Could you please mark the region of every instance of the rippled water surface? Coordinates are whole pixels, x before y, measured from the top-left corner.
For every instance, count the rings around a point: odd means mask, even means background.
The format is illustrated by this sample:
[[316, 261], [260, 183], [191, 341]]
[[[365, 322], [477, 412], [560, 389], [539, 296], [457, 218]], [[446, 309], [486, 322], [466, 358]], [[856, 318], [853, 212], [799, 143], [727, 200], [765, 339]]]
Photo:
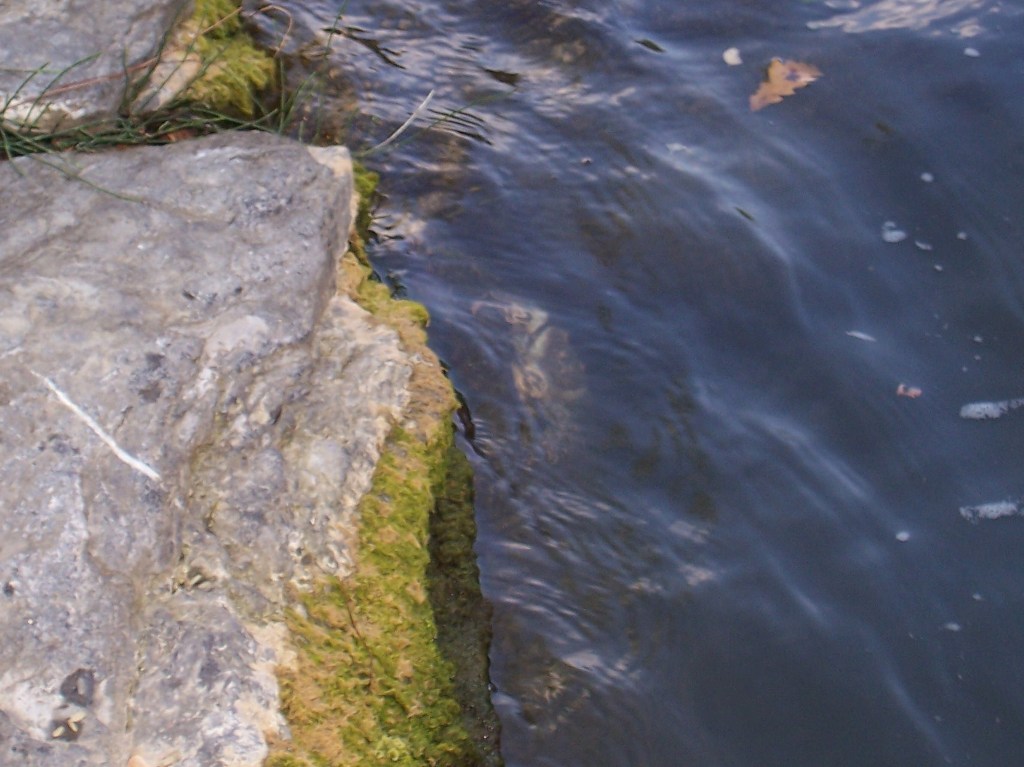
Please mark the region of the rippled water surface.
[[[1002, 0], [714, 0], [459, 0], [352, 0], [337, 4], [290, 2], [292, 46], [335, 26], [331, 60], [353, 84], [363, 115], [349, 121], [353, 148], [384, 141], [434, 91], [409, 130], [365, 160], [383, 173], [385, 194], [372, 255], [381, 274], [432, 311], [431, 338], [468, 406], [465, 442], [477, 469], [478, 551], [485, 593], [495, 606], [492, 675], [508, 765], [1012, 765], [1024, 760], [1024, 411], [1008, 402], [1024, 396], [1024, 7]], [[813, 64], [823, 77], [781, 102], [751, 113], [748, 101], [774, 56]], [[722, 58], [736, 47], [740, 65]]]

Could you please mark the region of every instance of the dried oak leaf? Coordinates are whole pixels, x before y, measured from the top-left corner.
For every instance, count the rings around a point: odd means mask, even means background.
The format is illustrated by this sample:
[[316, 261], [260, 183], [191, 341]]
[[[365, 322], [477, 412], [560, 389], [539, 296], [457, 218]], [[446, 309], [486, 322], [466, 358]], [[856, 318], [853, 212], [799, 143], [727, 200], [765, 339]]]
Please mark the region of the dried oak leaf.
[[767, 72], [766, 80], [762, 83], [756, 92], [750, 96], [750, 107], [752, 111], [757, 111], [769, 105], [781, 102], [783, 98], [794, 94], [797, 89], [805, 87], [822, 76], [822, 72], [812, 65], [800, 62], [780, 59], [776, 58], [772, 60]]

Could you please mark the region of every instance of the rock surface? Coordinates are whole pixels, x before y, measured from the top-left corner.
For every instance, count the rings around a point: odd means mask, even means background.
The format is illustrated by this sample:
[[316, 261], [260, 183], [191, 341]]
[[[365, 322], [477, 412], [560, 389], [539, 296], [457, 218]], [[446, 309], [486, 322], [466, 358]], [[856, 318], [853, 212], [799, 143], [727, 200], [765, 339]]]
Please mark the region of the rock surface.
[[143, 75], [175, 23], [191, 15], [193, 0], [113, 0], [86, 4], [76, 0], [6, 0], [0, 4], [0, 49], [3, 53], [3, 66], [0, 71], [0, 117], [3, 121], [47, 130], [108, 119], [116, 114], [126, 97], [126, 67], [132, 79]]
[[380, 445], [404, 406], [412, 363], [395, 336], [336, 290], [336, 257], [345, 244], [351, 219], [352, 183], [348, 154], [341, 148], [313, 149], [265, 134], [231, 134], [164, 147], [139, 148], [97, 156], [28, 157], [0, 165], [5, 204], [0, 210], [0, 655], [0, 764], [39, 767], [178, 765], [184, 767], [262, 764], [268, 736], [282, 731], [274, 666], [288, 660], [280, 614], [291, 588], [301, 588], [320, 573], [347, 573], [355, 507], [370, 483]]

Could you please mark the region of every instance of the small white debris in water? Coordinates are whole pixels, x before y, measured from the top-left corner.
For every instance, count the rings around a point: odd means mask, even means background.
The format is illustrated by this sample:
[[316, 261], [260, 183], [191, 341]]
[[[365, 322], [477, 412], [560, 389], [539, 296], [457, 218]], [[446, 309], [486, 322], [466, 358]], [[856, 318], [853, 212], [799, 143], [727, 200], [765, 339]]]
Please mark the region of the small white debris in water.
[[976, 601], [984, 601], [984, 597], [979, 593], [976, 592], [972, 594], [972, 599]]
[[959, 231], [956, 236], [958, 237], [956, 238], [965, 242], [968, 238], [968, 234], [964, 231]]
[[855, 330], [846, 331], [846, 335], [847, 335], [856, 339], [868, 342], [876, 342], [876, 338], [866, 333], [859, 331]]
[[933, 246], [925, 241], [919, 240], [915, 240], [914, 243], [917, 248], [923, 251], [929, 251], [933, 250]]
[[980, 51], [972, 47], [968, 47], [964, 49], [964, 55], [971, 57], [980, 57], [981, 54]]
[[731, 47], [723, 52], [722, 57], [725, 63], [730, 66], [737, 66], [742, 64], [742, 58], [739, 49], [735, 47]]
[[962, 517], [967, 520], [972, 522], [976, 522], [982, 519], [997, 519], [1003, 517], [1018, 515], [1020, 514], [1020, 508], [1018, 504], [1012, 501], [1006, 500], [971, 506], [961, 507], [959, 511]]
[[942, 272], [944, 267], [940, 264], [934, 264], [933, 269], [937, 272]]
[[955, 622], [948, 622], [942, 627], [945, 629], [952, 632], [958, 632], [962, 629], [961, 625]]
[[984, 340], [982, 336], [980, 335], [974, 335], [972, 339], [975, 343], [982, 344]]
[[932, 173], [929, 172], [925, 172], [920, 175], [921, 180], [927, 183], [930, 183], [934, 181], [934, 177]]
[[960, 418], [977, 420], [992, 419], [999, 418], [1024, 403], [1024, 399], [1020, 400], [1010, 400], [994, 402], [979, 402], [969, 403], [961, 407], [960, 412]]
[[907, 542], [910, 538], [910, 532], [903, 530], [905, 531], [900, 531], [896, 533], [896, 539], [901, 542]]
[[891, 221], [885, 221], [882, 227], [882, 239], [888, 243], [897, 243], [902, 241], [907, 238], [907, 234], [898, 228], [895, 222]]

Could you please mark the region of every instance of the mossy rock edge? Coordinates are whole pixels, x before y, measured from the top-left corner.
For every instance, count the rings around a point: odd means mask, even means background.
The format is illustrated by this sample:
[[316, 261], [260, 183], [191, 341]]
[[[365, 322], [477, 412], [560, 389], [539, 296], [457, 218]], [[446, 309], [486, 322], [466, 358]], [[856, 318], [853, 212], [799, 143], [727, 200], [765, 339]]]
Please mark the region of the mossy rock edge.
[[[417, 359], [410, 384], [411, 399], [401, 423], [394, 426], [377, 466], [371, 489], [361, 503], [355, 573], [348, 579], [326, 579], [310, 593], [296, 595], [296, 606], [286, 618], [298, 657], [295, 667], [280, 672], [283, 708], [292, 737], [274, 743], [267, 767], [326, 767], [391, 765], [457, 767], [500, 765], [497, 720], [488, 700], [486, 668], [489, 616], [480, 594], [473, 550], [472, 477], [465, 458], [454, 445], [451, 417], [456, 399], [436, 357], [426, 346], [426, 311], [419, 303], [393, 299], [385, 285], [373, 279], [358, 234], [339, 264], [339, 288], [397, 332], [405, 349]], [[456, 646], [439, 640], [438, 622], [445, 638], [459, 631], [474, 632], [466, 654], [460, 651], [457, 666], [445, 654]], [[377, 179], [361, 171], [356, 180], [365, 206]], [[431, 549], [444, 552], [439, 561], [431, 562]]]
[[217, 111], [253, 116], [258, 95], [273, 85], [276, 73], [274, 61], [269, 53], [259, 48], [245, 29], [239, 11], [241, 3], [236, 0], [196, 0], [192, 21], [200, 31], [195, 50], [205, 65], [200, 76], [190, 87], [184, 96]]

